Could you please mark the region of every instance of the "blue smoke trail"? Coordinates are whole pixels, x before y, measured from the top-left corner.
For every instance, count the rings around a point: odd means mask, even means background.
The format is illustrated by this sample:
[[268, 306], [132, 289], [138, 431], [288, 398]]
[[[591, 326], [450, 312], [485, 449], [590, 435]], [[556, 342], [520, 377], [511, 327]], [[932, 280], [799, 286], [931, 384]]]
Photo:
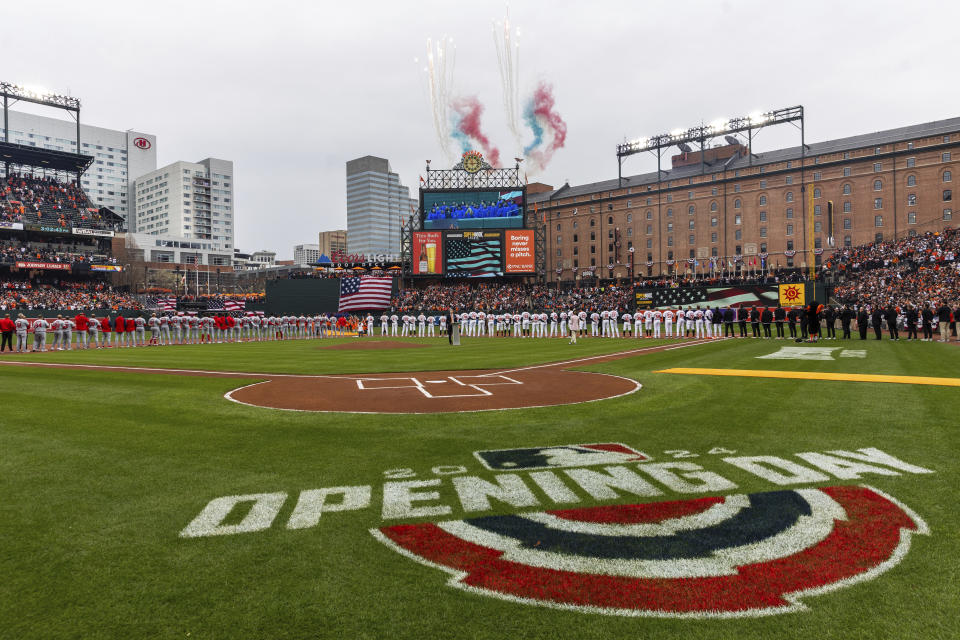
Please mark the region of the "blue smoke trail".
[[528, 155], [531, 151], [542, 144], [544, 129], [538, 120], [534, 111], [534, 101], [531, 99], [524, 108], [524, 120], [534, 133], [534, 140], [524, 148], [524, 156]]
[[462, 118], [457, 114], [452, 114], [451, 117], [452, 125], [450, 137], [460, 144], [461, 152], [465, 152], [471, 150], [473, 145], [468, 135], [463, 132], [461, 128]]

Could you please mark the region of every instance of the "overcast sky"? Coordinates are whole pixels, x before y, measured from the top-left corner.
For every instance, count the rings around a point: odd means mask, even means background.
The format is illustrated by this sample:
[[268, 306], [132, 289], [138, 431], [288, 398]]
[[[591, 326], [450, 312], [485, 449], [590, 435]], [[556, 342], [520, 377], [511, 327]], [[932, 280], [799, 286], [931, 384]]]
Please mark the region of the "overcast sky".
[[[81, 98], [85, 123], [123, 130], [131, 128], [157, 135], [158, 163], [217, 157], [235, 162], [237, 247], [275, 249], [280, 259], [292, 257], [293, 244], [317, 242], [317, 231], [345, 227], [345, 161], [364, 155], [386, 156], [414, 196], [425, 159], [444, 165], [432, 122], [423, 66], [427, 38], [453, 37], [456, 45], [455, 94], [477, 95], [487, 108], [482, 123], [507, 159], [515, 154], [507, 128], [491, 24], [506, 15], [506, 4], [495, 2], [298, 2], [89, 0], [85, 2], [10, 2], [3, 5], [2, 80], [41, 86]], [[522, 30], [520, 49], [521, 95], [526, 97], [540, 79], [554, 84], [558, 110], [569, 127], [567, 143], [538, 179], [554, 185], [589, 182], [616, 177], [615, 145], [624, 140], [766, 109], [803, 104], [806, 108], [808, 141], [819, 141], [960, 115], [954, 35], [960, 8], [950, 2], [763, 2], [513, 1], [509, 7], [511, 22]], [[758, 140], [758, 149], [797, 144], [797, 137], [765, 129]], [[649, 160], [634, 156], [624, 166], [625, 176], [650, 170]]]

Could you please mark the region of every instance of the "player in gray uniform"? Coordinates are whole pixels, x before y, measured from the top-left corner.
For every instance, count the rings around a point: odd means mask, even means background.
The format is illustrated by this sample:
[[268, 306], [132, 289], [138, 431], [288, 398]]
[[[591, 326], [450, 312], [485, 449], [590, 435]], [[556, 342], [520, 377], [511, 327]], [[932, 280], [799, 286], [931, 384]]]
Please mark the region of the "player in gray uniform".
[[15, 330], [17, 338], [17, 343], [16, 352], [26, 352], [28, 349], [27, 337], [29, 326], [29, 322], [21, 312], [15, 322]]
[[149, 345], [158, 345], [160, 338], [160, 321], [156, 314], [152, 314], [148, 321], [148, 324], [151, 332], [151, 336], [149, 340]]
[[33, 322], [34, 340], [33, 351], [46, 351], [46, 337], [47, 331], [50, 327], [49, 322], [42, 316]]
[[145, 346], [145, 334], [146, 320], [142, 316], [138, 316], [134, 319], [135, 325], [135, 335], [136, 337], [135, 342], [136, 346]]
[[[63, 339], [62, 344], [65, 344], [66, 350], [72, 350], [72, 336], [75, 323], [72, 319], [67, 318], [63, 320], [62, 324], [63, 330]], [[61, 351], [63, 348], [61, 345]]]
[[63, 326], [62, 315], [58, 315], [56, 319], [50, 321], [50, 330], [53, 335], [53, 340], [51, 346], [51, 351], [59, 350], [63, 350], [61, 345], [63, 338]]
[[89, 348], [100, 348], [98, 345], [98, 339], [101, 327], [98, 319], [94, 313], [89, 318], [87, 333]]
[[173, 340], [175, 344], [182, 344], [182, 326], [183, 316], [178, 314], [171, 317], [170, 324], [172, 328]]
[[167, 345], [171, 343], [170, 324], [171, 317], [165, 315], [160, 318], [160, 344]]

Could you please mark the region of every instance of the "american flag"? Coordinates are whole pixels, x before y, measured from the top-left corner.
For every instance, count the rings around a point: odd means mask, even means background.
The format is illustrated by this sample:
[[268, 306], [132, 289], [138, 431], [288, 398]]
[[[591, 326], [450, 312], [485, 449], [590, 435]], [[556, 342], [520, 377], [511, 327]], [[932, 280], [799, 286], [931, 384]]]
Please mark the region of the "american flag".
[[672, 289], [655, 290], [653, 293], [653, 308], [671, 308], [682, 306], [694, 305], [706, 302], [707, 298], [704, 288], [670, 288]]
[[353, 310], [384, 309], [390, 306], [393, 279], [377, 276], [362, 276], [341, 278], [338, 312]]
[[162, 297], [157, 299], [157, 306], [158, 310], [165, 311], [175, 311], [176, 309], [177, 301], [176, 297]]
[[224, 303], [219, 300], [207, 300], [207, 310], [213, 311], [220, 310], [224, 310]]
[[447, 238], [447, 256], [446, 260], [448, 275], [475, 277], [491, 277], [501, 275], [501, 244], [499, 238], [474, 240], [465, 238]]
[[224, 311], [241, 311], [245, 309], [246, 304], [245, 300], [228, 300], [224, 302]]
[[748, 286], [746, 287], [725, 287], [708, 289], [708, 299], [711, 305], [721, 307], [737, 307], [745, 305], [757, 305], [762, 306], [769, 305], [776, 306], [779, 300], [777, 287]]

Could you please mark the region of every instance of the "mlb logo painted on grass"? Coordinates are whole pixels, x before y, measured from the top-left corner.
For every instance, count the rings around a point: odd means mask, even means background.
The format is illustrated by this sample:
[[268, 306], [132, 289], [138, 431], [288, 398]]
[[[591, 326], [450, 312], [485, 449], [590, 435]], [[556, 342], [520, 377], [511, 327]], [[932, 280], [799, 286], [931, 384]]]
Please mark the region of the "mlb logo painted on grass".
[[647, 461], [653, 459], [646, 454], [621, 443], [595, 443], [591, 444], [565, 445], [497, 450], [478, 451], [473, 454], [488, 470], [524, 470], [560, 468]]

